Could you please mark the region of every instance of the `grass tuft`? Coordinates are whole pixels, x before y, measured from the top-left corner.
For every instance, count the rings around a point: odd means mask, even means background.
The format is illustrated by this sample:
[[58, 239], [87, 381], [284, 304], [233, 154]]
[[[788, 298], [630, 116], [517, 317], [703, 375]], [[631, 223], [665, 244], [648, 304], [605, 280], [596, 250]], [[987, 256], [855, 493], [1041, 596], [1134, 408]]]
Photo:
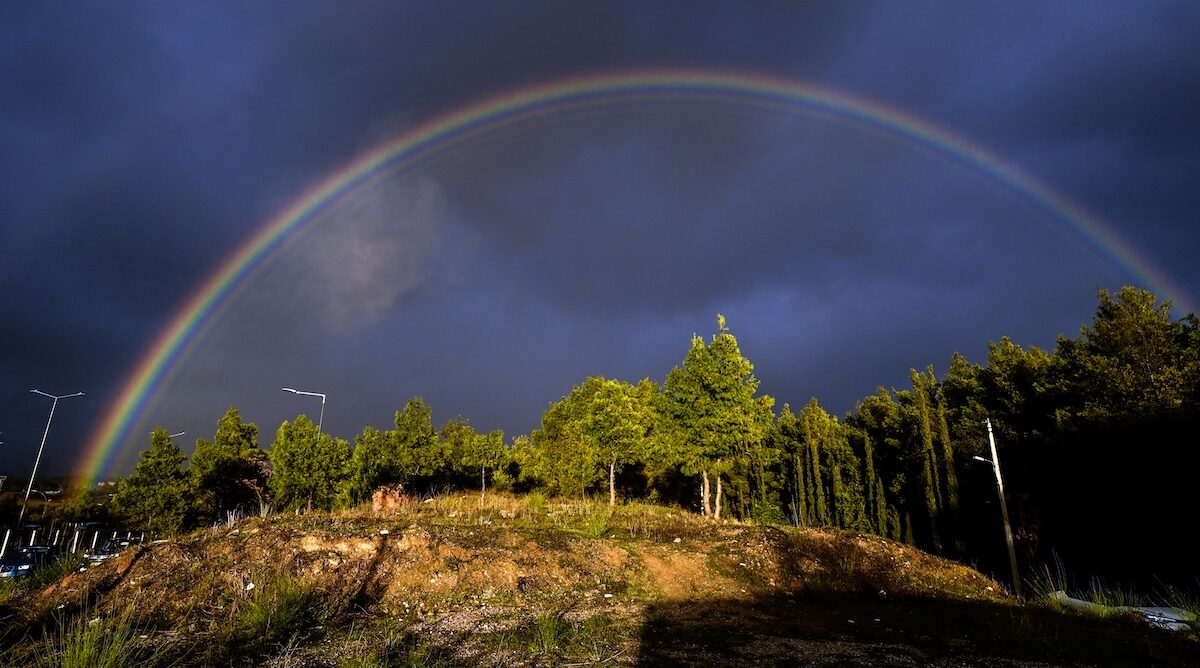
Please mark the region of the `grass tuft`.
[[278, 640], [287, 638], [303, 631], [305, 627], [314, 620], [313, 605], [315, 597], [313, 590], [299, 579], [289, 575], [280, 575], [254, 591], [244, 605], [238, 609], [235, 624], [237, 631], [244, 637]]
[[69, 619], [57, 618], [56, 629], [44, 637], [42, 647], [36, 651], [33, 666], [37, 668], [124, 668], [135, 665], [148, 665], [155, 661], [155, 650], [139, 641], [140, 631], [129, 619], [105, 620], [99, 617], [89, 620], [84, 616]]

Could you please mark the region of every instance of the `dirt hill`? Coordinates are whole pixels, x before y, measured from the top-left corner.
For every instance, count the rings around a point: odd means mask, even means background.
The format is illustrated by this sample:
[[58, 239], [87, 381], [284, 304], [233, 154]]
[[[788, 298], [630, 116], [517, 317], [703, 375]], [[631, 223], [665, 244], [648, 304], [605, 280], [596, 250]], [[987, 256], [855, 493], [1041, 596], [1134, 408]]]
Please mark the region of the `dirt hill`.
[[997, 583], [971, 569], [878, 537], [842, 532], [715, 523], [680, 511], [645, 505], [620, 506], [611, 515], [603, 505], [488, 494], [404, 500], [388, 512], [354, 511], [246, 518], [131, 550], [117, 559], [39, 586], [21, 586], [2, 603], [4, 665], [37, 664], [53, 653], [117, 638], [126, 663], [196, 666], [554, 665], [882, 665], [1200, 665], [1200, 644], [1194, 635], [1160, 631], [1129, 620], [1080, 617], [1012, 601]]

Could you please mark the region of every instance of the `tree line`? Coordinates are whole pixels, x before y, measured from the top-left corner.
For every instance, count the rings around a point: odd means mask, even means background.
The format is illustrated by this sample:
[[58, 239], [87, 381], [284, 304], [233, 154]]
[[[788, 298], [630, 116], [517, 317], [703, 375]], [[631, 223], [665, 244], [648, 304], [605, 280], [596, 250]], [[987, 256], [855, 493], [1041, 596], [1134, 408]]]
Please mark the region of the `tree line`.
[[399, 484], [413, 493], [490, 487], [571, 496], [604, 495], [612, 506], [622, 497], [678, 505], [712, 517], [848, 529], [879, 534], [939, 552], [964, 555], [987, 543], [978, 527], [992, 528], [995, 491], [986, 484], [960, 485], [960, 478], [981, 479], [971, 460], [985, 450], [984, 418], [993, 420], [1002, 452], [1021, 452], [1017, 470], [1034, 466], [1045, 449], [1102, 427], [1169, 413], [1194, 417], [1200, 394], [1200, 325], [1194, 315], [1173, 321], [1170, 304], [1144, 289], [1126, 287], [1113, 294], [1101, 290], [1095, 318], [1073, 338], [1059, 337], [1053, 351], [1019, 345], [1006, 338], [989, 344], [986, 362], [976, 363], [955, 352], [940, 378], [932, 366], [911, 370], [907, 388], [879, 388], [842, 417], [831, 415], [814, 397], [797, 410], [760, 392], [759, 383], [723, 316], [709, 339], [693, 336], [684, 359], [659, 382], [649, 379], [632, 382], [598, 376], [586, 378], [545, 410], [539, 429], [507, 441], [500, 431], [480, 433], [461, 417], [434, 428], [431, 409], [417, 396], [395, 413], [392, 430], [365, 427], [351, 442], [320, 432], [305, 415], [281, 424], [269, 449], [259, 448], [256, 429], [231, 408], [220, 420], [213, 440], [199, 440], [189, 462], [163, 430], [156, 430], [132, 474], [120, 482], [113, 507], [135, 524], [164, 534], [214, 521], [235, 507], [326, 509], [363, 503], [380, 486]]

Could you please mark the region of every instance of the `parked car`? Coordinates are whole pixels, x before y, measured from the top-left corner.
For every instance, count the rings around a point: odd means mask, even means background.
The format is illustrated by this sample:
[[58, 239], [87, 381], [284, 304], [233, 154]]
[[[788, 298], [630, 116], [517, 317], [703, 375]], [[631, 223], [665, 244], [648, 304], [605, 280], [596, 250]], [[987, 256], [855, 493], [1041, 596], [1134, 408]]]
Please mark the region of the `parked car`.
[[19, 548], [11, 555], [0, 561], [0, 578], [21, 578], [29, 575], [42, 566], [52, 562], [62, 554], [62, 550], [59, 546], [49, 545], [32, 545]]
[[119, 538], [106, 540], [94, 550], [85, 552], [84, 558], [92, 562], [97, 563], [114, 557], [127, 548], [140, 542], [139, 538], [134, 537], [130, 538]]

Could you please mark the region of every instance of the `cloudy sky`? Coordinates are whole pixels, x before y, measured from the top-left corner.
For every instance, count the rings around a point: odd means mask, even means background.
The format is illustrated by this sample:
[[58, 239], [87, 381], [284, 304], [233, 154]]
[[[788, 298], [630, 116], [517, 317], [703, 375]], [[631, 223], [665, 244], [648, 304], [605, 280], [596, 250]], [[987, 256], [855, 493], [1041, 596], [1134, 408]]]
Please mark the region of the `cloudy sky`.
[[328, 394], [324, 428], [349, 439], [367, 423], [385, 428], [410, 396], [423, 395], [439, 423], [462, 414], [478, 428], [529, 433], [547, 405], [588, 375], [660, 380], [683, 359], [691, 334], [710, 335], [723, 312], [769, 394], [797, 406], [813, 395], [838, 414], [878, 386], [904, 386], [909, 367], [944, 366], [953, 350], [982, 361], [987, 341], [1004, 336], [1046, 347], [1093, 316], [1096, 289], [1146, 283], [1131, 258], [1162, 280], [1154, 287], [1190, 310], [1200, 287], [1196, 258], [1200, 195], [1200, 6], [1193, 2], [742, 3], [656, 2], [289, 2], [5, 3], [0, 15], [0, 473], [14, 480], [29, 475], [51, 402], [27, 390], [88, 394], [59, 402], [46, 449], [46, 471], [71, 470], [143, 357], [191, 297], [270, 220], [355, 159], [433, 119], [507, 93], [582, 77], [667, 70], [778, 79], [890, 110], [969, 142], [1092, 215], [1114, 234], [1099, 242], [985, 164], [924, 146], [901, 133], [794, 104], [735, 93], [613, 96], [583, 106], [554, 106], [441, 143], [334, 198], [260, 265], [168, 370], [122, 443], [126, 468], [155, 425], [206, 438], [231, 404], [260, 426], [265, 447], [282, 420], [319, 411], [319, 400], [281, 393], [283, 385]]

